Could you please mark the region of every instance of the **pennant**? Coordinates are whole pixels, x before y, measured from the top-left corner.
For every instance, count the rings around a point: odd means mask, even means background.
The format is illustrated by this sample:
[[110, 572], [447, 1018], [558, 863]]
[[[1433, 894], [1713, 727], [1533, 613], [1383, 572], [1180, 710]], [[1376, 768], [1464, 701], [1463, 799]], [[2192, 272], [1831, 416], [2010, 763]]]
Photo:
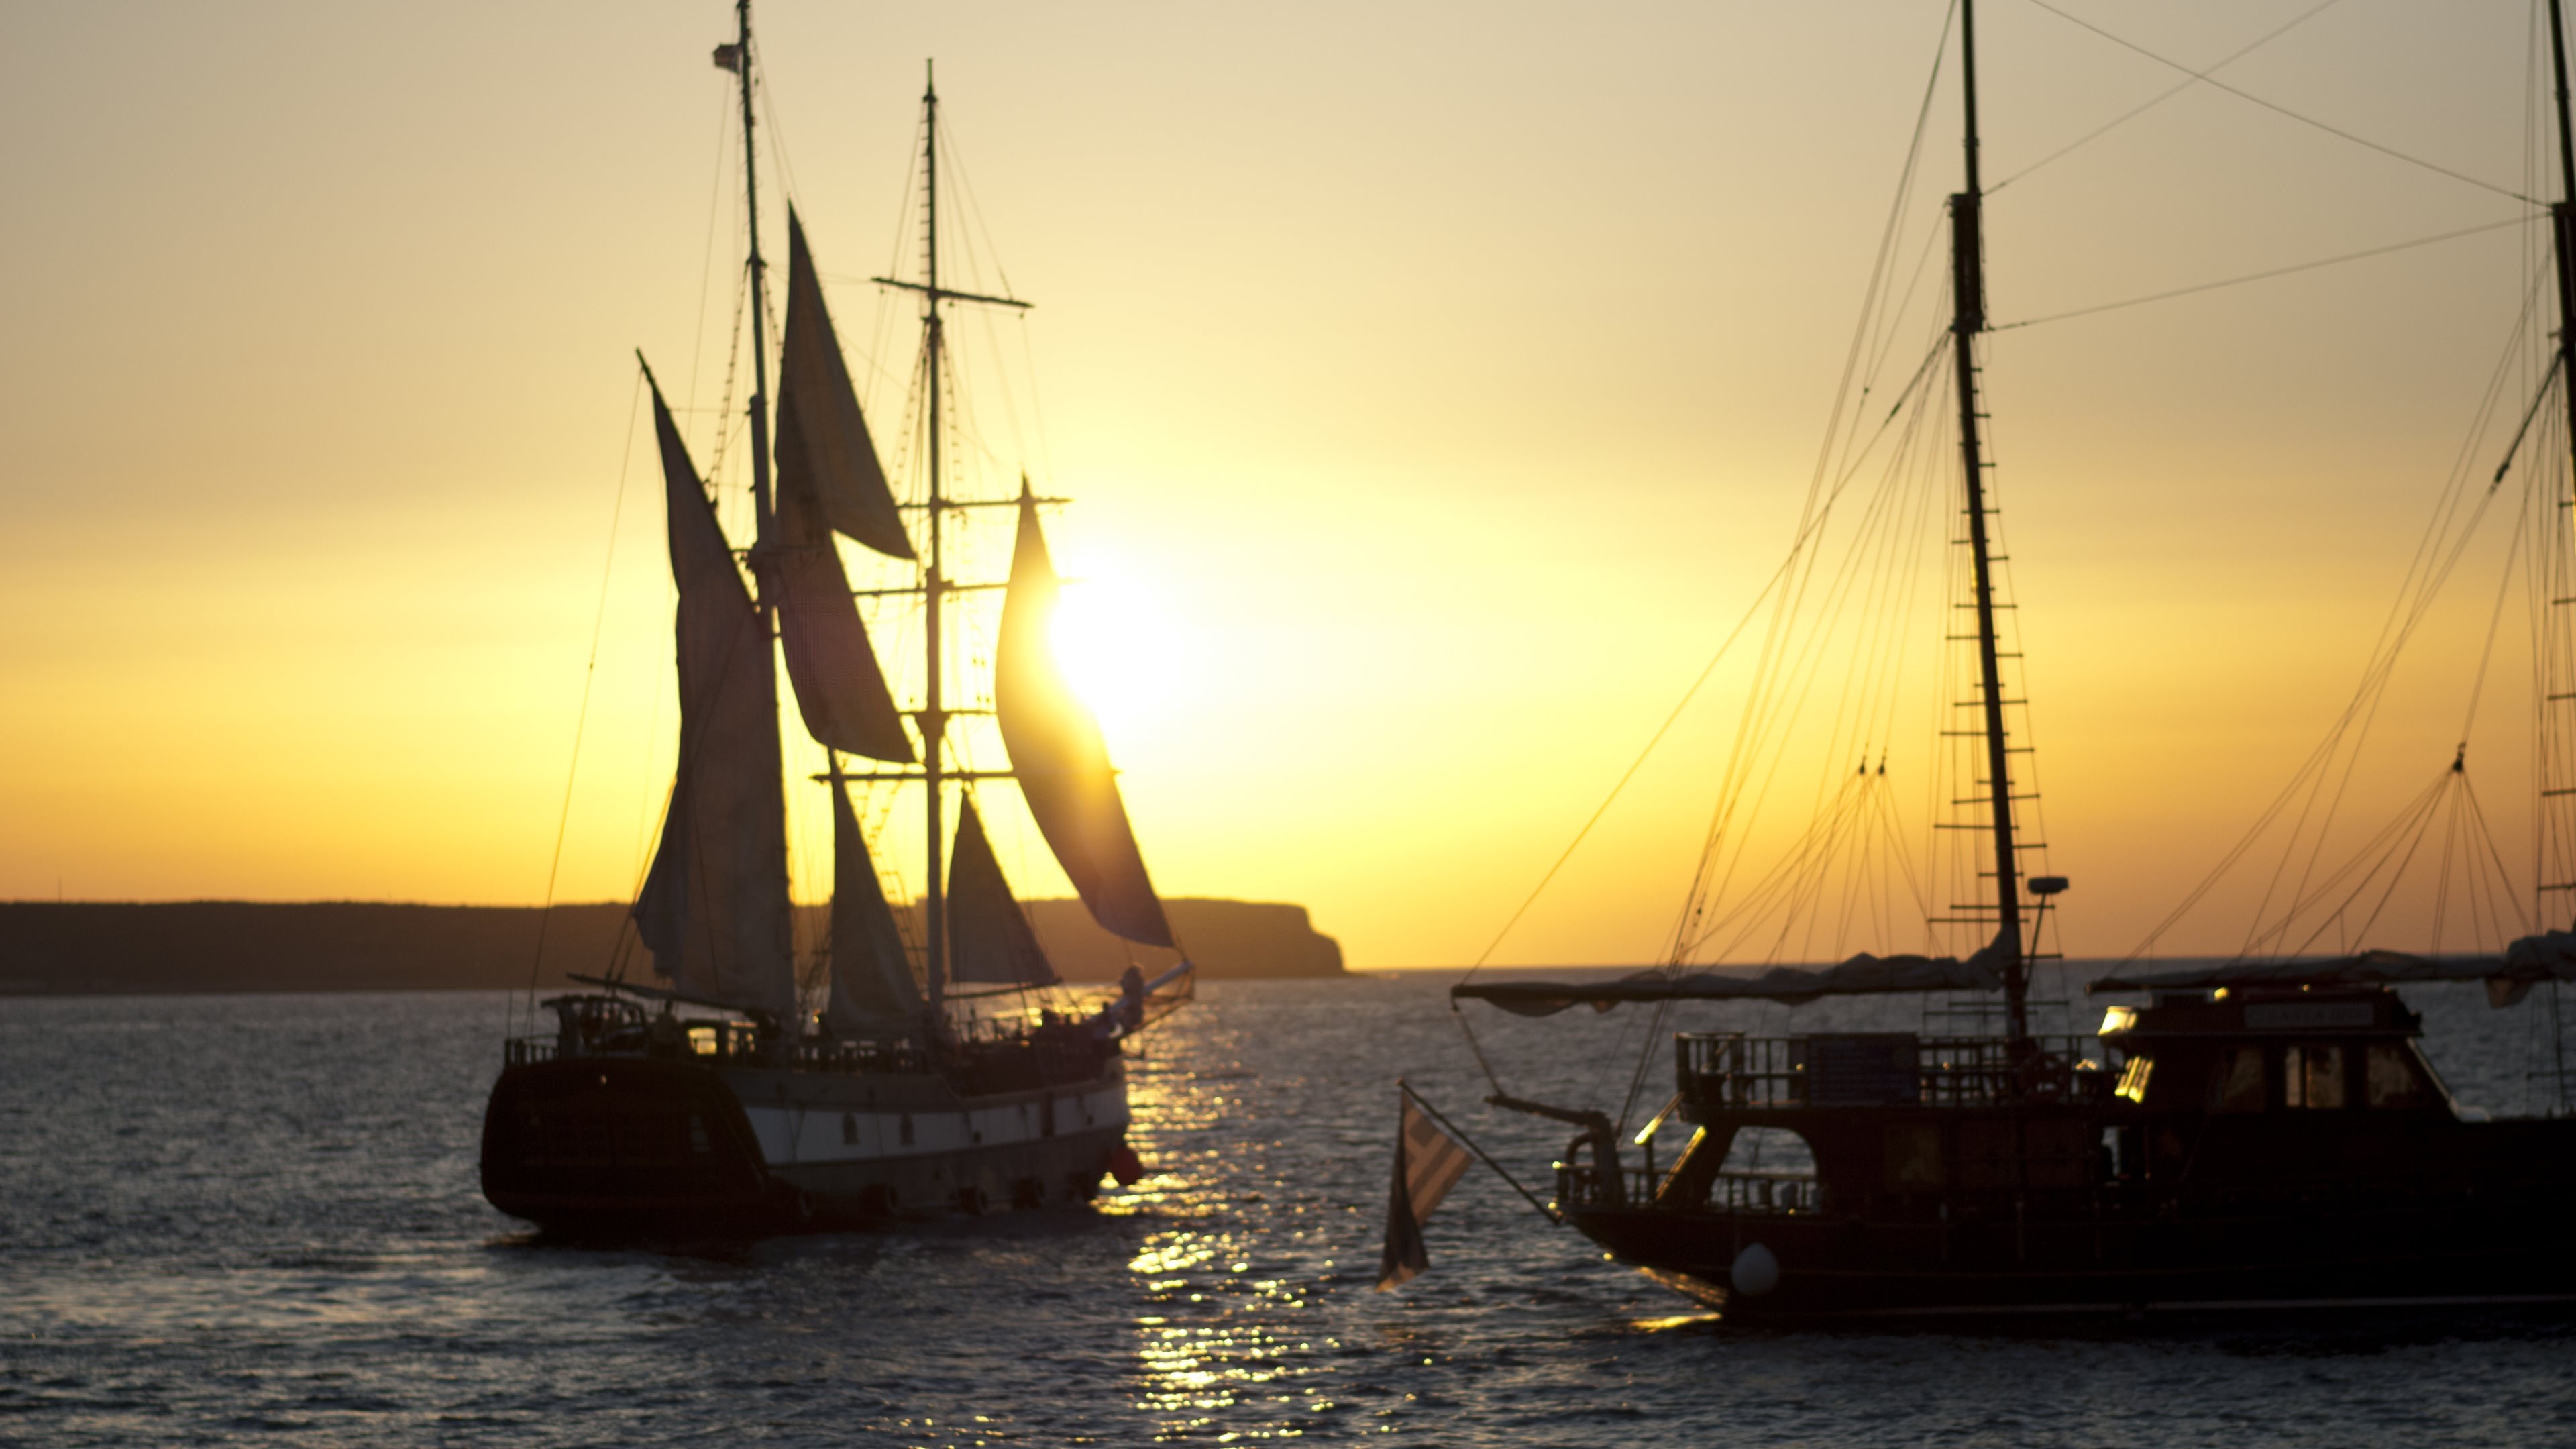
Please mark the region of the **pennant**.
[[1427, 1269], [1428, 1261], [1421, 1225], [1473, 1163], [1473, 1153], [1445, 1131], [1404, 1091], [1391, 1183], [1387, 1229], [1377, 1290], [1394, 1289]]

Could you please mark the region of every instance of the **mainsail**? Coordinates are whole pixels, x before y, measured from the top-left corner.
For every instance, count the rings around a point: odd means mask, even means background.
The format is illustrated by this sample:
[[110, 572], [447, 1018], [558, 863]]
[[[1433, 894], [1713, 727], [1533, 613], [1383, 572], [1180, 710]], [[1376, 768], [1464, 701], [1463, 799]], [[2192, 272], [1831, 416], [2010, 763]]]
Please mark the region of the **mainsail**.
[[685, 994], [786, 1018], [796, 1011], [785, 860], [781, 749], [776, 725], [774, 668], [767, 634], [657, 386], [653, 414], [665, 472], [670, 558], [679, 598], [675, 628], [681, 703], [680, 755], [660, 845], [633, 913], [656, 969]]
[[913, 559], [916, 552], [899, 514], [856, 399], [800, 223], [791, 208], [788, 312], [782, 351], [776, 453], [781, 497], [803, 490], [818, 504], [822, 520], [832, 529], [884, 555]]
[[971, 799], [960, 799], [958, 824], [948, 878], [949, 978], [956, 981], [1045, 987], [1058, 980], [1020, 906], [1012, 896]]
[[835, 1034], [846, 1036], [913, 1035], [921, 1029], [926, 1006], [909, 964], [908, 954], [854, 814], [838, 777], [831, 781], [834, 815], [835, 878], [831, 915], [831, 993], [825, 1015], [826, 1026]]
[[1175, 940], [1135, 842], [1096, 719], [1061, 674], [1048, 635], [1059, 587], [1032, 499], [1024, 487], [995, 664], [994, 697], [999, 728], [1031, 815], [1079, 895], [1103, 929], [1140, 944], [1171, 947]]

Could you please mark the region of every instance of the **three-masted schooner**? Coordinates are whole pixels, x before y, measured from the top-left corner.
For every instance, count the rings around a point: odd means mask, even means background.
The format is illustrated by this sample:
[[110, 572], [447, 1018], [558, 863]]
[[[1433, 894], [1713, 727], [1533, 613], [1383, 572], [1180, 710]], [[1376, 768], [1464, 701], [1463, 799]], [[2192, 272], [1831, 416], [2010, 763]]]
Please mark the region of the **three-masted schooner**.
[[[1186, 957], [1150, 981], [1132, 964], [1117, 998], [1094, 1013], [1046, 1011], [955, 1021], [951, 1001], [1039, 990], [1059, 980], [1005, 878], [967, 787], [984, 779], [1015, 779], [1040, 833], [1098, 923], [1166, 961], [1179, 950], [1132, 833], [1095, 719], [1058, 670], [1047, 636], [1057, 585], [1034, 499], [958, 500], [943, 491], [944, 310], [953, 303], [1026, 304], [949, 288], [939, 272], [939, 116], [935, 85], [924, 94], [924, 271], [918, 281], [877, 280], [921, 298], [924, 495], [907, 527], [862, 414], [802, 227], [791, 209], [786, 304], [773, 426], [753, 124], [755, 61], [748, 0], [737, 0], [737, 37], [714, 56], [739, 82], [750, 237], [752, 545], [737, 555], [649, 368], [677, 603], [678, 759], [658, 848], [631, 914], [663, 986], [583, 976], [597, 990], [552, 997], [553, 1035], [512, 1039], [484, 1121], [481, 1185], [495, 1207], [546, 1227], [763, 1228], [1090, 1199], [1105, 1175], [1135, 1176], [1120, 1043], [1144, 1026], [1153, 992], [1187, 980]], [[975, 771], [953, 759], [954, 683], [943, 678], [943, 617], [961, 587], [944, 573], [952, 512], [986, 503], [1016, 508], [1017, 530], [993, 661], [992, 711], [1012, 768]], [[775, 673], [782, 657], [804, 730], [824, 749], [834, 825], [828, 997], [816, 1019], [800, 1001], [787, 863], [786, 773]], [[920, 567], [924, 677], [909, 731], [859, 612], [835, 539]], [[846, 788], [851, 780], [917, 782], [924, 800], [929, 866], [918, 953], [888, 901]], [[879, 762], [854, 777], [843, 755]]]
[[[2027, 736], [2014, 737], [2000, 609], [1979, 353], [1987, 322], [1973, 0], [1956, 0], [1966, 184], [1948, 198], [1950, 311], [1916, 379], [1948, 377], [1956, 424], [1956, 491], [1933, 495], [1920, 516], [1956, 521], [1958, 590], [1939, 622], [1969, 658], [1942, 699], [1961, 713], [1936, 748], [1956, 751], [1953, 840], [1960, 895], [1913, 894], [1924, 924], [1977, 932], [1975, 951], [1854, 957], [1825, 968], [1699, 969], [1685, 962], [1708, 897], [1694, 891], [1669, 965], [1618, 981], [1464, 982], [1452, 994], [1530, 1016], [1640, 1002], [1660, 1014], [1683, 1000], [1803, 1003], [1862, 994], [1999, 995], [2000, 1031], [1968, 1031], [1927, 1009], [1924, 1031], [1678, 1032], [1671, 1039], [1671, 1098], [1631, 1137], [1609, 1111], [1512, 1097], [1498, 1077], [1490, 1103], [1578, 1128], [1556, 1169], [1554, 1213], [1609, 1251], [1745, 1319], [2576, 1300], [2576, 1127], [2561, 1066], [2553, 1112], [2510, 1119], [2462, 1109], [2419, 1048], [2423, 1021], [2393, 990], [2411, 982], [2482, 981], [2498, 1007], [2576, 979], [2576, 951], [2567, 872], [2537, 883], [2542, 929], [2471, 955], [2359, 950], [2337, 957], [2248, 958], [2196, 969], [2114, 971], [2089, 989], [2146, 999], [2110, 1007], [2093, 1037], [2035, 1032], [2030, 988], [2041, 928], [2066, 881], [2031, 858], [2044, 847], [2016, 829], [2030, 788]], [[2549, 374], [2576, 424], [2576, 166], [2560, 5], [2550, 0], [2561, 197], [2550, 209], [2559, 310]], [[1803, 837], [1800, 857], [1743, 896], [1822, 900], [1827, 835]], [[2531, 507], [2563, 552], [2570, 525], [2570, 453], [2549, 458]], [[2544, 716], [2545, 796], [2575, 799], [2566, 729]], [[1852, 802], [1867, 802], [1882, 781], [1834, 757]], [[2576, 685], [2550, 674], [2543, 710], [2576, 709]], [[2557, 867], [2573, 860], [2563, 812], [2549, 831]], [[1785, 1140], [1796, 1148], [1764, 1165], [1741, 1145]], [[2555, 587], [2550, 627], [2568, 628], [2569, 588]], [[1911, 386], [1894, 412], [1937, 416]], [[1894, 819], [1852, 806], [1861, 836]], [[1628, 1096], [1638, 1098], [1655, 1063], [1641, 1053]]]

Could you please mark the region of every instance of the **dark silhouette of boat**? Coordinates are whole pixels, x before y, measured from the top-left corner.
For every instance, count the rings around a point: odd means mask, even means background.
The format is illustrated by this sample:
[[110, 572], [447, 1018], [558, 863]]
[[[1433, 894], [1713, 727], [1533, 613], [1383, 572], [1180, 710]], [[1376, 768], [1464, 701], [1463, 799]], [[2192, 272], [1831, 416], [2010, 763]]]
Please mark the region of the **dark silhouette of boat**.
[[[2088, 989], [2142, 1001], [2111, 1006], [2093, 1036], [2034, 1032], [2031, 989], [2043, 932], [2066, 881], [2033, 862], [2026, 751], [2009, 725], [2018, 699], [2004, 666], [2019, 655], [2002, 633], [1978, 340], [1987, 330], [1972, 0], [1958, 0], [1960, 78], [1966, 113], [1966, 186], [1949, 199], [1951, 312], [1944, 335], [1888, 416], [1922, 415], [1924, 383], [1948, 372], [1957, 432], [1958, 599], [1951, 638], [1974, 655], [1956, 677], [1958, 780], [1958, 874], [1982, 894], [1899, 898], [1984, 944], [1962, 955], [1858, 955], [1829, 968], [1693, 969], [1682, 962], [1722, 921], [1721, 817], [1667, 966], [1613, 982], [1472, 981], [1452, 994], [1530, 1016], [1587, 1006], [1665, 1011], [1688, 1001], [1810, 1002], [1841, 996], [1914, 993], [1951, 1001], [2000, 999], [2000, 1020], [1928, 1011], [1918, 1032], [1675, 1033], [1669, 1101], [1631, 1137], [1628, 1115], [1527, 1101], [1496, 1085], [1492, 1103], [1578, 1128], [1555, 1174], [1554, 1212], [1610, 1252], [1746, 1319], [2576, 1299], [2576, 1130], [2561, 1062], [2550, 1114], [2498, 1121], [2459, 1105], [2420, 1048], [2421, 1019], [2397, 994], [2407, 984], [2481, 981], [2500, 1008], [2540, 990], [2554, 1031], [2558, 985], [2576, 976], [2576, 932], [2538, 928], [2475, 952], [2257, 956], [2201, 969], [2116, 969]], [[2564, 924], [2576, 868], [2566, 797], [2576, 797], [2563, 597], [2547, 608], [2555, 653], [2544, 667], [2539, 898]], [[1821, 825], [1748, 898], [1814, 904], [1838, 840], [1881, 841], [1886, 757], [1875, 744], [1827, 810], [1841, 824]], [[2576, 215], [2565, 198], [2549, 208], [2557, 256], [2558, 330], [2534, 417], [2554, 395], [2576, 424], [2568, 351], [2576, 346]], [[2566, 557], [2570, 463], [2563, 452], [2540, 465], [2533, 509]], [[2576, 196], [2559, 6], [2551, 1], [2562, 197]], [[1754, 1140], [1785, 1144], [1761, 1167], [1742, 1148]], [[1816, 639], [1774, 626], [1783, 657]], [[2464, 745], [2443, 788], [2465, 797]], [[1641, 1058], [1629, 1101], [1659, 1072]], [[1747, 722], [1767, 720], [1759, 685]]]
[[[1023, 308], [1023, 301], [956, 290], [940, 275], [940, 122], [935, 86], [923, 95], [923, 276], [877, 281], [922, 299], [920, 498], [897, 504], [859, 407], [801, 225], [790, 210], [786, 315], [773, 420], [754, 129], [755, 61], [748, 0], [737, 0], [738, 36], [715, 56], [740, 82], [749, 250], [753, 542], [737, 554], [656, 384], [652, 388], [677, 603], [680, 752], [657, 853], [631, 915], [661, 985], [633, 979], [624, 953], [583, 992], [548, 999], [556, 1031], [513, 1039], [487, 1108], [480, 1165], [484, 1194], [501, 1210], [551, 1229], [758, 1230], [1090, 1200], [1105, 1175], [1134, 1180], [1122, 1045], [1186, 992], [1190, 970], [1145, 870], [1094, 718], [1059, 672], [1047, 634], [1058, 585], [1033, 497], [956, 497], [944, 471], [945, 310], [958, 303]], [[1095, 920], [1134, 949], [1118, 996], [1095, 1009], [1045, 994], [1059, 979], [1010, 889], [975, 806], [976, 786], [1009, 779]], [[793, 941], [776, 660], [783, 658], [804, 732], [820, 747], [834, 823], [827, 994], [800, 976]], [[992, 662], [989, 712], [943, 680], [948, 609], [970, 588], [945, 574], [951, 531], [985, 508], [1009, 508], [1017, 527]], [[918, 567], [917, 584], [869, 592], [917, 597], [922, 621], [918, 707], [899, 710], [844, 569], [836, 538]], [[889, 904], [848, 787], [921, 790], [928, 861], [918, 943]], [[1012, 768], [965, 768], [952, 737], [961, 717], [991, 714]], [[853, 776], [845, 754], [879, 762]]]

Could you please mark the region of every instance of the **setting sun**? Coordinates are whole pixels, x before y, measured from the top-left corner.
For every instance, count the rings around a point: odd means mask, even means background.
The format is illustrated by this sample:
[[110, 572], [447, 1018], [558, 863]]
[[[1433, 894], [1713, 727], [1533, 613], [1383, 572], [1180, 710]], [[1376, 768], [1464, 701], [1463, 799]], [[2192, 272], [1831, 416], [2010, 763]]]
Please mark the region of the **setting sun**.
[[1150, 733], [1191, 695], [1208, 690], [1211, 659], [1162, 588], [1119, 572], [1090, 572], [1067, 580], [1052, 620], [1051, 641], [1067, 677], [1099, 718], [1113, 749]]

